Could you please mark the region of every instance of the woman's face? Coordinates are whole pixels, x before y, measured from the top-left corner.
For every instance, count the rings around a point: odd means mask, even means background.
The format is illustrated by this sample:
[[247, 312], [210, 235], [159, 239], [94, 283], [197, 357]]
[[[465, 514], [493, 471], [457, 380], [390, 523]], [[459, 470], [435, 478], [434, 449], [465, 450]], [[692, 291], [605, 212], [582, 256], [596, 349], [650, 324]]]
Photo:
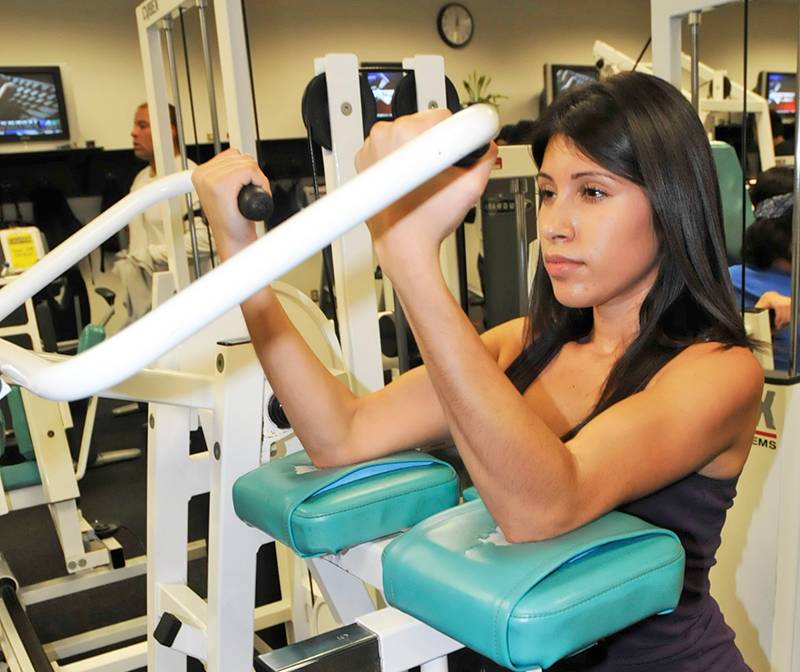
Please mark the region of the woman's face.
[[649, 200], [641, 187], [611, 172], [582, 154], [572, 141], [562, 135], [555, 135], [548, 143], [537, 180], [540, 197], [539, 228], [541, 250], [545, 268], [550, 277], [556, 299], [565, 306], [576, 308], [623, 304], [630, 301], [641, 302], [656, 278], [658, 243], [652, 222]]

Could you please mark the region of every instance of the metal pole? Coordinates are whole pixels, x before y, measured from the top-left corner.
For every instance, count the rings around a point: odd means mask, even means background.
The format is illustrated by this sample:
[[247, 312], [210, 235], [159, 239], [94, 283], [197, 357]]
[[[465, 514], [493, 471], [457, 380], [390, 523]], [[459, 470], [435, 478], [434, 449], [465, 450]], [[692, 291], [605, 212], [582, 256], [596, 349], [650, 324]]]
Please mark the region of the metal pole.
[[689, 13], [688, 18], [688, 24], [690, 29], [691, 41], [691, 102], [695, 111], [699, 111], [699, 29], [701, 21], [701, 11], [694, 11]]
[[[172, 40], [172, 18], [165, 18], [162, 22], [162, 28], [164, 32], [172, 84], [173, 97], [176, 113], [176, 124], [182, 170], [188, 170], [186, 150], [182, 119], [182, 112], [179, 92], [177, 67]], [[201, 277], [201, 271], [199, 255], [191, 194], [186, 194], [185, 198], [187, 218], [191, 239], [193, 260], [196, 278]]]
[[214, 153], [217, 154], [221, 152], [221, 143], [217, 111], [214, 78], [210, 50], [210, 45], [208, 35], [206, 9], [207, 11], [207, 4], [206, 0], [197, 0], [197, 4], [199, 16], [201, 33], [201, 39], [204, 57], [206, 82], [209, 99], [209, 103], [214, 149]]
[[[796, 169], [800, 166], [800, 143], [798, 143], [798, 133], [795, 133], [795, 141], [794, 164], [796, 168], [794, 172], [793, 189], [794, 198], [792, 222], [792, 270], [791, 303], [792, 311], [790, 329], [789, 376], [795, 376], [797, 372], [797, 353], [798, 339], [797, 330], [800, 318], [798, 299], [799, 295], [798, 286], [800, 279], [800, 170]], [[800, 21], [798, 25], [797, 62], [796, 67], [798, 75], [795, 94], [796, 100], [800, 100], [797, 96], [800, 91]]]

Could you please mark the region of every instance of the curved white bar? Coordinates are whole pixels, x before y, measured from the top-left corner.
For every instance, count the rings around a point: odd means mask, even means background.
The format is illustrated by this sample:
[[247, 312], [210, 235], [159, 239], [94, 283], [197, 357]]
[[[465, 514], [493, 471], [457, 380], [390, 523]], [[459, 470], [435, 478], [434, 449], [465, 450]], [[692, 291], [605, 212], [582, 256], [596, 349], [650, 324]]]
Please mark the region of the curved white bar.
[[120, 382], [171, 349], [210, 322], [330, 243], [349, 229], [376, 213], [493, 138], [498, 128], [497, 112], [490, 105], [475, 105], [438, 124], [281, 225], [112, 338], [60, 364], [48, 364], [34, 354], [6, 341], [0, 341], [0, 373], [42, 397], [55, 400], [71, 400], [86, 397]]
[[29, 298], [87, 255], [102, 243], [127, 225], [133, 217], [162, 200], [177, 196], [192, 190], [191, 171], [183, 171], [158, 180], [127, 196], [92, 221], [65, 241], [19, 277], [0, 289], [0, 321], [6, 317]]

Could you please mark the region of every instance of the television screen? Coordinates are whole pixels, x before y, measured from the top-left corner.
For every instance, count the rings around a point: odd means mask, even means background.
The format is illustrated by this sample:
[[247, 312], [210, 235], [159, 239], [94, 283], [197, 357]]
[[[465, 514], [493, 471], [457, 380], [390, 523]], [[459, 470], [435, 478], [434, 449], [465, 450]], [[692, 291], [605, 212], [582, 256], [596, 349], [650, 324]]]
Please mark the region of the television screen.
[[599, 71], [595, 66], [581, 65], [552, 65], [552, 78], [553, 96], [554, 98], [565, 91], [576, 86], [600, 79], [599, 78]]
[[395, 90], [401, 79], [405, 76], [405, 72], [399, 68], [388, 68], [384, 69], [366, 69], [367, 80], [377, 103], [377, 116], [378, 120], [392, 120], [392, 101]]
[[779, 114], [788, 115], [794, 115], [796, 112], [796, 102], [795, 98], [797, 82], [796, 84], [796, 73], [773, 72], [767, 73], [766, 90], [766, 97], [771, 108], [776, 110]]
[[0, 67], [0, 141], [10, 142], [17, 141], [48, 140], [69, 139], [69, 130], [60, 71], [57, 66], [26, 67]]

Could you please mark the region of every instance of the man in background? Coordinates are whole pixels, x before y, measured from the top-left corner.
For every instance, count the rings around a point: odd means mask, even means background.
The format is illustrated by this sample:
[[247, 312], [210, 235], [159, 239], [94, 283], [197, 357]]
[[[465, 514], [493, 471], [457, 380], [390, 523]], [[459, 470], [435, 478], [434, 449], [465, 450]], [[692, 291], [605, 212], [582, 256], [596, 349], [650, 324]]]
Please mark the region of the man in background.
[[[168, 270], [167, 239], [160, 205], [155, 205], [134, 218], [127, 227], [127, 248], [118, 253], [113, 270], [121, 279], [125, 294], [123, 301], [128, 312], [128, 322], [134, 321], [150, 310], [152, 306], [152, 273]], [[148, 105], [143, 103], [136, 108], [131, 134], [135, 156], [149, 163], [136, 176], [131, 187], [132, 193], [157, 179]], [[197, 195], [192, 192], [192, 204], [198, 252], [200, 256], [201, 272], [206, 272], [211, 266], [211, 247], [209, 243], [209, 231], [201, 219]], [[190, 272], [194, 274], [191, 234], [189, 230], [188, 216], [184, 216], [184, 250], [190, 260]], [[176, 157], [179, 152], [176, 112], [174, 106], [170, 105], [169, 112], [174, 152]], [[189, 159], [188, 168], [193, 170], [197, 165]]]

